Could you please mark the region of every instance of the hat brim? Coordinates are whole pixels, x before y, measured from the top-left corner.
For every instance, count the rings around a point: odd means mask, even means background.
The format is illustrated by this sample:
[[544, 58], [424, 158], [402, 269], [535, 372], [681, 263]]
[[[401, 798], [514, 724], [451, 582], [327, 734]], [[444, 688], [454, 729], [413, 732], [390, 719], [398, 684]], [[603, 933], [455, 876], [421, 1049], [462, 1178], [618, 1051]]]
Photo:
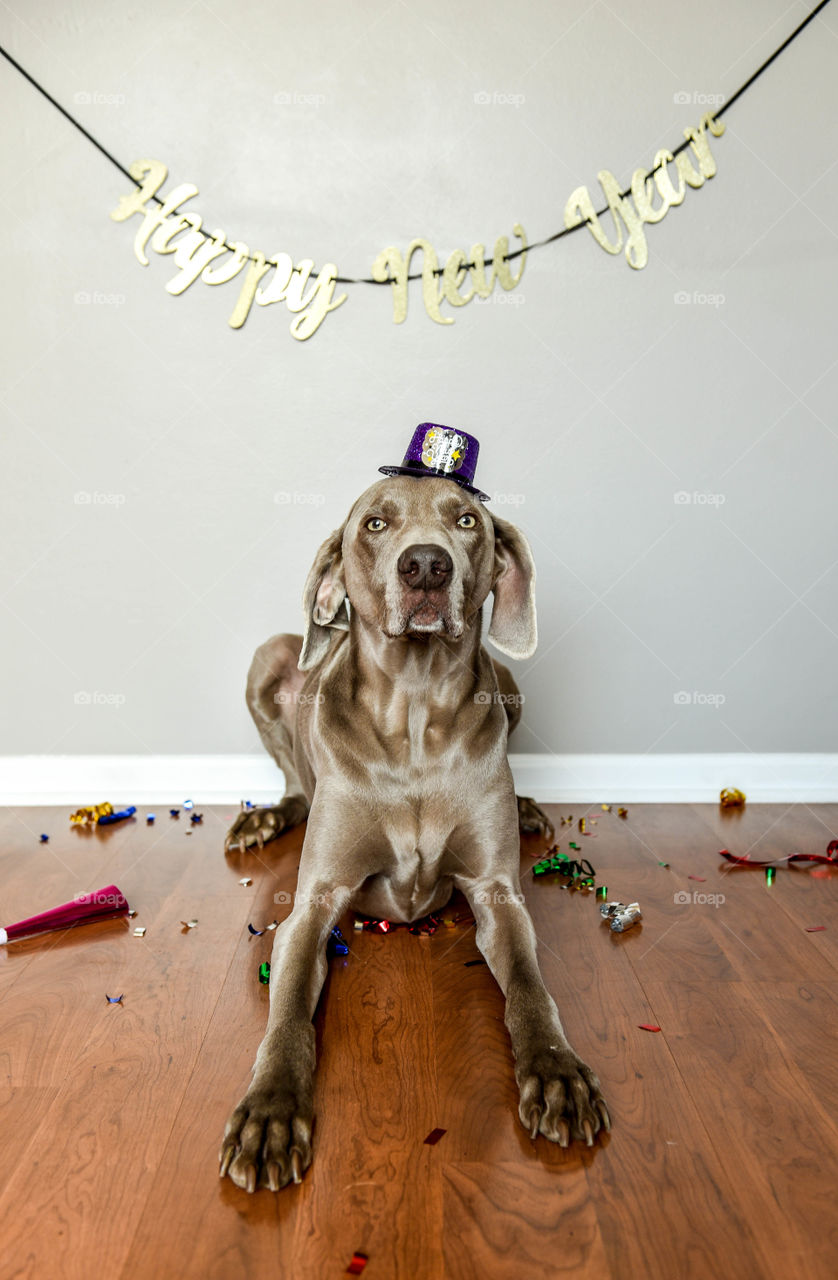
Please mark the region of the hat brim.
[[394, 466], [379, 466], [378, 471], [386, 475], [406, 475], [417, 479], [426, 477], [446, 479], [452, 481], [475, 496], [483, 503], [491, 500], [490, 496], [465, 480], [461, 479], [450, 473], [433, 471], [424, 469], [420, 470], [414, 467]]

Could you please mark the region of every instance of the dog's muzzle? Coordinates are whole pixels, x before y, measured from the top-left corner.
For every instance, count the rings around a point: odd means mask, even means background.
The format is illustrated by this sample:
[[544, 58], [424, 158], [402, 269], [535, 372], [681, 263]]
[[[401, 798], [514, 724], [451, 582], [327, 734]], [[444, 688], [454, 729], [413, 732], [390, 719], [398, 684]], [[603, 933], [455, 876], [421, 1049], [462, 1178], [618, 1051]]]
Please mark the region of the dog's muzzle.
[[402, 588], [403, 632], [432, 632], [453, 630], [450, 614], [448, 589], [453, 575], [453, 562], [447, 551], [435, 544], [414, 544], [403, 551], [397, 562], [397, 572]]

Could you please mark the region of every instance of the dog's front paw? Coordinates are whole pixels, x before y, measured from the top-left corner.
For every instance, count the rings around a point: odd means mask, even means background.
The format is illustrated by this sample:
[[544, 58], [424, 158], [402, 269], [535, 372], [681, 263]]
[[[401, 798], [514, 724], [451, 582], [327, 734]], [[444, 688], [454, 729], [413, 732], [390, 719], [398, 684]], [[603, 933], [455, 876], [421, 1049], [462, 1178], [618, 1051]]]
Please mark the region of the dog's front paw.
[[552, 841], [555, 837], [555, 829], [553, 824], [545, 813], [530, 797], [516, 796], [518, 815], [519, 830], [526, 834], [536, 833], [547, 839]]
[[610, 1131], [610, 1118], [597, 1075], [566, 1045], [546, 1045], [518, 1058], [515, 1075], [520, 1090], [519, 1117], [533, 1139], [540, 1133], [565, 1148], [573, 1140], [583, 1140], [591, 1147], [599, 1130]]
[[285, 797], [277, 806], [242, 810], [230, 828], [225, 839], [225, 853], [237, 847], [242, 854], [247, 848], [256, 845], [260, 848], [284, 832], [304, 821], [308, 813], [307, 803], [300, 796]]
[[228, 1175], [235, 1184], [250, 1193], [263, 1186], [275, 1192], [292, 1182], [299, 1183], [311, 1160], [312, 1109], [309, 1090], [300, 1090], [291, 1083], [277, 1082], [267, 1087], [252, 1086], [232, 1113], [227, 1123], [220, 1153], [220, 1177]]

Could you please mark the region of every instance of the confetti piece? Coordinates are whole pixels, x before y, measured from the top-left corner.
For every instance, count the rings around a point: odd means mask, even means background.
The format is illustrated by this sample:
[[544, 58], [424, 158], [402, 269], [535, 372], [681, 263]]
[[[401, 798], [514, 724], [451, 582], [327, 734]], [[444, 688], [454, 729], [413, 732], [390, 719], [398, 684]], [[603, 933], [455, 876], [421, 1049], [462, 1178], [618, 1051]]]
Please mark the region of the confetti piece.
[[723, 788], [720, 793], [720, 803], [722, 807], [741, 807], [745, 805], [746, 800], [746, 796], [741, 790], [734, 788]]
[[689, 873], [688, 877], [689, 879], [700, 882], [706, 882], [706, 878], [690, 874]]
[[146, 819], [147, 825], [152, 825], [155, 821], [156, 816], [154, 813], [150, 813], [146, 815]]
[[191, 919], [193, 920], [185, 921], [181, 920], [180, 923], [185, 929], [190, 930], [196, 927], [198, 923], [198, 919]]
[[258, 930], [251, 924], [253, 923], [248, 923], [248, 929], [251, 935], [256, 936], [262, 936], [266, 930]]
[[246, 887], [252, 884], [252, 879], [248, 877], [244, 877], [239, 880], [239, 884]]
[[179, 809], [170, 809], [170, 817], [174, 819], [178, 819], [180, 811]]
[[137, 913], [137, 909], [129, 909], [127, 913], [128, 917], [132, 918], [136, 917]]
[[605, 901], [607, 898], [607, 887], [603, 885], [596, 888], [596, 898]]
[[183, 804], [183, 808], [186, 810], [190, 810], [194, 808], [194, 802], [190, 799], [186, 799]]
[[657, 1025], [653, 1024], [638, 1024], [639, 1029], [642, 1029], [651, 1032], [661, 1032], [661, 1027]]
[[112, 997], [106, 994], [106, 1001], [110, 1004], [121, 1004], [123, 1000], [123, 996], [122, 994], [116, 997]]
[[434, 1128], [427, 1136], [424, 1140], [424, 1145], [435, 1145], [447, 1131], [445, 1128]]
[[660, 861], [659, 860], [658, 865], [666, 869], [670, 869], [670, 865], [668, 862]]
[[572, 841], [569, 843], [569, 847], [577, 852], [582, 848], [576, 843]]
[[272, 931], [278, 927], [278, 923], [275, 919], [273, 922], [267, 925], [267, 931]]
[[619, 902], [607, 902], [600, 905], [600, 912], [603, 919], [608, 921], [612, 932], [624, 932], [631, 928], [642, 919], [642, 913], [637, 902], [626, 905]]
[[776, 874], [776, 869], [771, 866], [765, 867], [765, 880], [767, 885], [771, 886], [774, 882]]
[[578, 829], [581, 833], [585, 833], [586, 829], [586, 819], [581, 817], [578, 821]]
[[40, 843], [47, 843], [49, 839], [49, 834], [40, 834]]
[[183, 833], [187, 836], [191, 836], [193, 833], [193, 831], [191, 827]]
[[112, 805], [108, 802], [104, 802], [99, 805], [87, 806], [81, 807], [74, 813], [70, 815], [70, 821], [72, 825], [83, 825], [89, 823], [96, 823], [101, 816], [113, 813]]
[[361, 1252], [355, 1252], [346, 1270], [346, 1274], [360, 1275], [366, 1266], [368, 1261], [368, 1255]]
[[815, 926], [807, 926], [805, 930], [807, 932], [812, 932], [825, 931], [827, 926], [821, 925], [817, 925]]
[[626, 819], [628, 812], [627, 808], [622, 808], [618, 808], [618, 816], [622, 819]]
[[263, 962], [259, 968], [258, 975], [260, 984], [266, 985], [269, 984], [271, 967], [269, 962]]
[[327, 954], [331, 957], [337, 955], [346, 956], [349, 951], [348, 945], [339, 928], [335, 927], [332, 930], [327, 943]]
[[137, 926], [133, 932], [133, 936], [138, 937], [144, 937], [146, 932], [146, 928], [141, 926]]
[[611, 812], [611, 804], [601, 804], [601, 810], [604, 812]]
[[203, 813], [192, 813], [190, 816], [191, 823], [196, 825], [202, 823], [203, 817]]
[[136, 812], [136, 806], [129, 806], [126, 809], [108, 814], [104, 814], [98, 817], [97, 825], [110, 825], [127, 819], [133, 817]]
[[473, 959], [467, 962], [465, 962], [464, 967], [471, 967], [481, 965], [483, 965], [487, 963], [484, 958], [476, 958], [478, 959]]

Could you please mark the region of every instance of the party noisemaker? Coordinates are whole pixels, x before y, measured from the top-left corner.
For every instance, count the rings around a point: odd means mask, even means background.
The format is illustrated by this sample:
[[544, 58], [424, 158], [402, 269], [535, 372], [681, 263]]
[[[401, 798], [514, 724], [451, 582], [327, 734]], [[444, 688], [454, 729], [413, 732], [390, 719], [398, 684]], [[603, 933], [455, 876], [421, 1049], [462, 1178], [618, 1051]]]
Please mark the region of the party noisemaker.
[[71, 901], [15, 923], [0, 928], [0, 945], [37, 935], [99, 920], [128, 915], [129, 904], [119, 888], [113, 884], [91, 893], [77, 895]]

